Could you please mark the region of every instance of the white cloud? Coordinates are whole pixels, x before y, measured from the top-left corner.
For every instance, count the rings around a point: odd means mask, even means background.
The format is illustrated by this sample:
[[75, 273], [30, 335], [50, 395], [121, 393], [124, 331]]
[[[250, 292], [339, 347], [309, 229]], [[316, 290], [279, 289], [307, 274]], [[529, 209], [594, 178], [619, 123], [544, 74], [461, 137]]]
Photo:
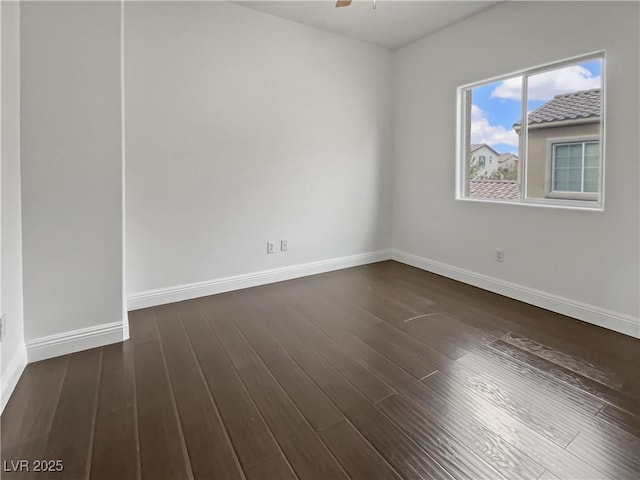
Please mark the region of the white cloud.
[[[594, 76], [589, 70], [582, 66], [578, 65], [571, 66], [547, 72], [529, 77], [528, 84], [528, 91], [527, 96], [529, 100], [545, 101], [551, 99], [554, 95], [589, 89], [598, 88], [601, 86], [601, 81], [600, 76]], [[491, 94], [491, 98], [495, 98], [521, 100], [521, 89], [522, 81], [521, 77], [516, 77], [502, 82], [495, 88]]]
[[475, 105], [472, 105], [471, 116], [471, 144], [478, 144], [484, 143], [489, 145], [504, 144], [517, 147], [519, 142], [519, 137], [512, 128], [508, 130], [500, 125], [491, 125], [486, 117], [486, 113]]
[[522, 77], [514, 77], [501, 82], [491, 93], [490, 98], [496, 98], [517, 100], [521, 100], [522, 81]]

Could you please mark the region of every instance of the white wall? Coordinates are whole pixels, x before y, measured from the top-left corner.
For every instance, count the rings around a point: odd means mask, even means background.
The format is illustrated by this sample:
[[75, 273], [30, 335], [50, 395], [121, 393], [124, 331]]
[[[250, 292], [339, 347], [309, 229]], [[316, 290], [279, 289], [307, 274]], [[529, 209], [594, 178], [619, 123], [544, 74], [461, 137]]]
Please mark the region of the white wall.
[[0, 345], [0, 356], [2, 387], [1, 409], [4, 407], [26, 363], [26, 355], [23, 331], [22, 254], [21, 237], [20, 151], [20, 41], [19, 34], [20, 12], [19, 3], [2, 1], [0, 10], [1, 24], [2, 65], [1, 92], [2, 120], [1, 141], [1, 231], [1, 246], [0, 311], [5, 314], [5, 332]]
[[[379, 250], [389, 246], [390, 77], [391, 52], [229, 3], [215, 2], [164, 3], [128, 2], [125, 7], [125, 35], [127, 278], [128, 294]], [[266, 240], [289, 239], [289, 252], [266, 255]]]
[[[639, 153], [638, 149], [639, 113], [639, 3], [586, 2], [582, 4], [550, 2], [528, 3], [514, 2], [499, 5], [404, 48], [394, 53], [394, 179], [393, 248], [438, 262], [614, 312], [628, 319], [638, 318], [639, 266]], [[456, 86], [600, 49], [606, 49], [606, 196], [604, 213], [463, 202], [454, 200]], [[505, 263], [495, 263], [495, 248], [505, 249]]]
[[[28, 349], [42, 346], [43, 338], [79, 330], [85, 334], [104, 325], [122, 321], [123, 301], [122, 288], [122, 168], [120, 35], [121, 13], [119, 2], [23, 2], [21, 29], [22, 105], [22, 190], [25, 335]], [[92, 346], [90, 340], [73, 346], [78, 349]]]

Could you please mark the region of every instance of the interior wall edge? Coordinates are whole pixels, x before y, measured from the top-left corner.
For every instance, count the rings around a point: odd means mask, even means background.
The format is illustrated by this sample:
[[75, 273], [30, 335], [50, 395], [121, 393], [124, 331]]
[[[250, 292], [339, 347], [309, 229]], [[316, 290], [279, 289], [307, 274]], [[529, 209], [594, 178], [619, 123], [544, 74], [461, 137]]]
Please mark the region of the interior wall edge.
[[629, 336], [640, 338], [640, 319], [624, 313], [616, 312], [575, 300], [535, 289], [440, 262], [399, 250], [392, 249], [391, 259], [429, 272], [433, 273], [526, 303], [564, 315]]
[[208, 281], [175, 286], [131, 294], [127, 296], [127, 306], [130, 311], [156, 306], [237, 290], [338, 270], [387, 260], [391, 258], [391, 250], [380, 250], [371, 252], [306, 263], [285, 267], [215, 279]]
[[24, 339], [24, 319], [22, 261], [22, 218], [20, 148], [20, 93], [21, 87], [20, 68], [20, 25], [21, 3], [2, 1], [0, 11], [1, 63], [0, 72], [1, 98], [0, 102], [2, 123], [0, 137], [1, 150], [0, 185], [0, 248], [0, 313], [4, 315], [2, 339], [0, 345], [1, 384], [0, 411], [4, 409], [27, 363]]
[[32, 361], [31, 346], [52, 335], [65, 335], [78, 329], [97, 328], [123, 318], [122, 184], [121, 91], [121, 6], [115, 2], [22, 2], [20, 21], [21, 124], [22, 252], [24, 296], [24, 330], [28, 361]]
[[121, 306], [123, 322], [123, 328], [125, 331], [125, 339], [129, 339], [129, 322], [126, 301], [126, 195], [126, 155], [125, 100], [125, 78], [124, 74], [125, 48], [125, 0], [120, 0], [120, 81], [121, 129], [120, 133], [121, 137], [121, 208], [121, 226], [122, 224], [121, 234], [122, 270], [121, 275], [122, 286], [121, 291]]
[[0, 413], [3, 411], [11, 396], [27, 364], [27, 353], [25, 344], [23, 343], [16, 351], [3, 372], [1, 380], [1, 404]]

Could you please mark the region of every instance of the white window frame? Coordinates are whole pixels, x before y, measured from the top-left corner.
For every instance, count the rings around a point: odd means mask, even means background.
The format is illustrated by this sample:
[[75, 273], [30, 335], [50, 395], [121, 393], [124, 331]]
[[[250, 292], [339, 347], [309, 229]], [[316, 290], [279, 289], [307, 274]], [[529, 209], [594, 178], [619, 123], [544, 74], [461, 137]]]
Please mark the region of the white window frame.
[[[456, 155], [456, 176], [455, 194], [456, 200], [489, 203], [586, 210], [603, 211], [605, 195], [605, 176], [606, 100], [606, 50], [600, 50], [594, 52], [557, 61], [464, 85], [457, 87]], [[528, 132], [527, 109], [528, 77], [549, 71], [581, 63], [589, 60], [601, 60], [601, 109], [599, 138], [589, 137], [593, 140], [600, 140], [599, 189], [594, 198], [590, 192], [583, 199], [572, 193], [572, 198], [565, 198], [561, 195], [549, 195], [551, 189], [549, 167], [546, 168], [545, 198], [527, 198], [527, 146]], [[522, 109], [520, 121], [521, 127], [518, 154], [519, 166], [519, 198], [514, 200], [475, 198], [468, 196], [466, 174], [468, 166], [468, 152], [466, 148], [466, 131], [469, 120], [466, 102], [466, 92], [474, 88], [519, 76], [522, 76]]]

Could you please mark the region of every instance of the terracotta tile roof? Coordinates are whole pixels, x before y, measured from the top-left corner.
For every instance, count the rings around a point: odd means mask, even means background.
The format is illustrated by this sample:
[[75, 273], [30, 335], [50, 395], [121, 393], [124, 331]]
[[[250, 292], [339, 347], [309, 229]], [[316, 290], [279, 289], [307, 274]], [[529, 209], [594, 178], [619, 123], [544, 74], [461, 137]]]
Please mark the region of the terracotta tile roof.
[[[592, 89], [590, 90], [580, 91], [557, 95], [547, 102], [531, 112], [528, 116], [528, 121], [529, 125], [594, 117], [599, 117], [601, 113], [601, 89]], [[521, 124], [516, 122], [513, 126]]]
[[469, 197], [474, 198], [482, 198], [506, 200], [513, 200], [518, 199], [519, 195], [518, 186], [518, 181], [496, 180], [469, 180]]

